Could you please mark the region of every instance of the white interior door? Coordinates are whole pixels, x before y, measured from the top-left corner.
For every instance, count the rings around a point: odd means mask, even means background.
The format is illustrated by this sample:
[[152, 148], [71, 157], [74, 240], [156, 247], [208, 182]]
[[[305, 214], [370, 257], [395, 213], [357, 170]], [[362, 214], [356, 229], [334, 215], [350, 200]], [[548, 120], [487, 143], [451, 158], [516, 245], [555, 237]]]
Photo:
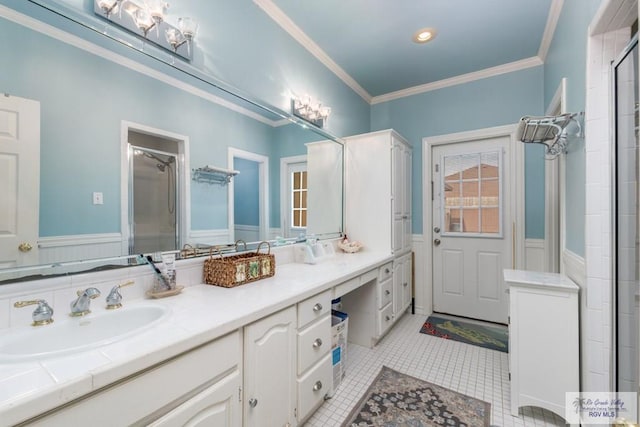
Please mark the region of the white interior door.
[[40, 102], [12, 96], [0, 96], [0, 194], [2, 198], [0, 205], [0, 267], [7, 268], [38, 263], [39, 205], [40, 145]]
[[503, 280], [503, 269], [512, 267], [512, 221], [510, 211], [510, 192], [509, 137], [505, 136], [476, 141], [432, 146], [432, 172], [433, 188], [432, 223], [434, 311], [507, 324], [508, 303]]

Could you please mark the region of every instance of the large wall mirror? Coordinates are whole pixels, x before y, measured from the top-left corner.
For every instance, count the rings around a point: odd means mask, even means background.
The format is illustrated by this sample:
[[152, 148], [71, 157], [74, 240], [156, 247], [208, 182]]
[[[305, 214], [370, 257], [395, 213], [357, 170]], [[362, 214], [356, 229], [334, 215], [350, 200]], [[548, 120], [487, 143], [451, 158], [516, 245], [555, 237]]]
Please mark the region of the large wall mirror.
[[[0, 38], [11, 41], [11, 48], [3, 51], [3, 71], [0, 75], [0, 181], [4, 207], [0, 209], [0, 283], [28, 277], [126, 265], [128, 255], [181, 249], [186, 245], [224, 245], [241, 238], [248, 241], [280, 237], [296, 239], [304, 235], [337, 236], [342, 232], [343, 152], [340, 140], [275, 108], [230, 90], [211, 77], [182, 70], [164, 56], [160, 58], [104, 35], [91, 26], [28, 1], [29, 14], [0, 4]], [[54, 26], [45, 21], [59, 20]]]

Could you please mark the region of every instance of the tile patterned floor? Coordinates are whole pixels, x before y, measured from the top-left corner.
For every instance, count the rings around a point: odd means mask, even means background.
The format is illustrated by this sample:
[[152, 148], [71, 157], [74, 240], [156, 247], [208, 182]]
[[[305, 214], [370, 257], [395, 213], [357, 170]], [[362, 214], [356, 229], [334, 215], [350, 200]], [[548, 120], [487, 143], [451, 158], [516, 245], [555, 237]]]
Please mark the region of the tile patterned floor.
[[553, 413], [537, 408], [523, 408], [518, 418], [510, 415], [510, 392], [508, 376], [508, 354], [422, 334], [419, 331], [427, 316], [406, 314], [373, 350], [350, 344], [347, 351], [347, 371], [345, 379], [332, 399], [327, 400], [311, 418], [305, 423], [305, 427], [339, 427], [378, 373], [382, 365], [487, 402], [491, 403], [491, 426], [533, 427], [564, 426], [564, 421]]

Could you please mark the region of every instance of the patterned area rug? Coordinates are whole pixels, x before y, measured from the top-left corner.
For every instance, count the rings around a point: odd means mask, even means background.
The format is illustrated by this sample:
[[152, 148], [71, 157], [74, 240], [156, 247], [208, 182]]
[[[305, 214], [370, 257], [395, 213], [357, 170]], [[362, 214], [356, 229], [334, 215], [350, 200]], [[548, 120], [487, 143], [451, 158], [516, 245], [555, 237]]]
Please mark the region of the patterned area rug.
[[497, 325], [495, 326], [487, 326], [463, 321], [444, 318], [433, 315], [428, 317], [420, 331], [422, 333], [453, 340], [486, 348], [503, 352], [508, 352], [508, 331], [506, 327]]
[[379, 374], [341, 427], [367, 427], [371, 426], [398, 427], [433, 427], [437, 426], [458, 427], [488, 427], [490, 420], [490, 404], [476, 399], [404, 374], [383, 366]]

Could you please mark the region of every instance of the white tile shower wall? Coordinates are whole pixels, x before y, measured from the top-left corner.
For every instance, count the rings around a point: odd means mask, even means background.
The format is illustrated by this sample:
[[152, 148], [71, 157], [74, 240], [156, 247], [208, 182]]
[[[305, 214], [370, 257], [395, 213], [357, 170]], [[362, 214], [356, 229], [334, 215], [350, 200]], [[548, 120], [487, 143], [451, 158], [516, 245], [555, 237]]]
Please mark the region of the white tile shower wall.
[[629, 39], [630, 29], [622, 29], [590, 37], [587, 46], [587, 83], [585, 127], [586, 131], [585, 145], [586, 153], [586, 223], [589, 227], [585, 230], [586, 260], [586, 287], [582, 287], [582, 313], [581, 332], [582, 364], [581, 383], [583, 391], [606, 391], [610, 389], [610, 358], [612, 342], [610, 293], [612, 289], [611, 276], [611, 247], [610, 242], [611, 196], [611, 150], [609, 105], [610, 95], [610, 63], [626, 45]]

